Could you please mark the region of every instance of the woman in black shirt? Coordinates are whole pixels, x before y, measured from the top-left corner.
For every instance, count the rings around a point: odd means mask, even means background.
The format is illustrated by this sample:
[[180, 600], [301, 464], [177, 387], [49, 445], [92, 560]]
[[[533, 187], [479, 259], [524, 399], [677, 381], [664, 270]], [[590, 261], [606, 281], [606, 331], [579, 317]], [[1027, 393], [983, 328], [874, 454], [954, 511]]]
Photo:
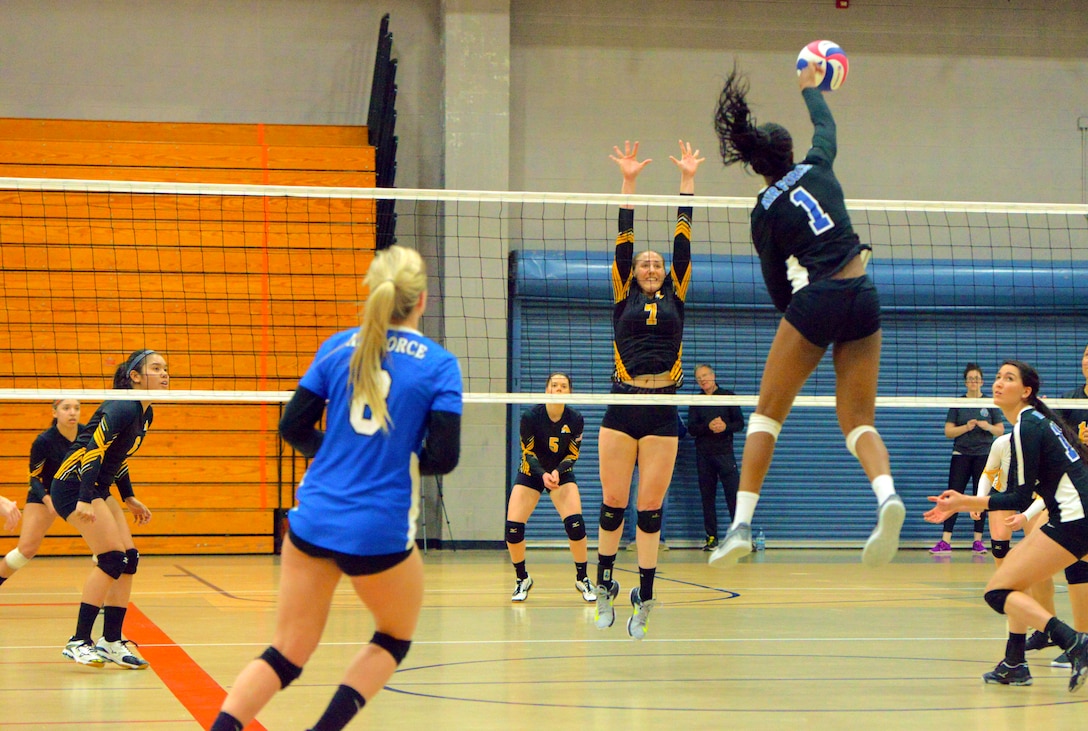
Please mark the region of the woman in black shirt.
[[756, 126], [746, 100], [749, 84], [734, 68], [721, 94], [715, 123], [724, 165], [740, 162], [763, 177], [765, 184], [751, 215], [751, 232], [769, 294], [776, 308], [784, 314], [765, 362], [756, 412], [750, 417], [742, 459], [736, 514], [726, 537], [710, 557], [711, 562], [722, 559], [732, 562], [751, 552], [751, 522], [782, 426], [798, 393], [822, 359], [828, 347], [832, 347], [836, 379], [836, 413], [849, 451], [857, 458], [868, 477], [878, 504], [877, 524], [863, 548], [862, 561], [871, 567], [889, 563], [895, 555], [906, 508], [894, 488], [887, 448], [873, 424], [881, 348], [880, 306], [876, 290], [865, 270], [872, 247], [862, 243], [853, 231], [841, 186], [832, 169], [837, 150], [835, 121], [816, 84], [814, 65], [802, 69], [798, 81], [814, 127], [812, 146], [803, 161], [795, 164], [792, 138], [783, 127], [772, 123]]
[[18, 545], [0, 561], [0, 585], [25, 565], [37, 554], [46, 533], [56, 518], [56, 514], [49, 491], [54, 475], [80, 431], [80, 402], [75, 399], [61, 399], [53, 402], [53, 424], [35, 438], [30, 450], [29, 487]]
[[[121, 506], [110, 493], [110, 487], [116, 480], [122, 499], [139, 524], [147, 524], [152, 514], [133, 494], [128, 472], [127, 458], [138, 450], [152, 422], [151, 391], [169, 389], [169, 378], [165, 359], [153, 350], [134, 351], [116, 370], [113, 388], [148, 391], [143, 400], [106, 400], [95, 412], [57, 470], [51, 489], [54, 507], [59, 515], [80, 532], [96, 558], [96, 564], [83, 589], [75, 632], [61, 653], [80, 664], [101, 665], [108, 660], [129, 669], [143, 669], [148, 666], [122, 638], [122, 627], [139, 558]], [[92, 642], [91, 632], [96, 618], [104, 607], [103, 637], [96, 643]]]
[[[620, 588], [612, 574], [631, 490], [631, 482], [636, 465], [639, 473], [636, 540], [640, 579], [630, 594], [633, 611], [626, 628], [633, 639], [645, 637], [649, 613], [656, 604], [653, 593], [659, 547], [663, 503], [672, 475], [678, 447], [679, 410], [673, 405], [608, 405], [599, 433], [600, 476], [602, 484], [595, 625], [599, 630], [611, 627], [615, 619], [613, 602]], [[690, 243], [692, 208], [684, 205], [678, 208], [671, 266], [667, 271], [661, 253], [647, 250], [634, 255], [634, 211], [629, 205], [619, 210], [619, 226], [612, 269], [614, 353], [613, 394], [675, 394], [683, 376], [681, 359], [686, 295], [690, 282]], [[638, 143], [627, 143], [622, 151], [616, 146], [611, 159], [619, 166], [623, 179], [621, 194], [634, 194], [637, 177], [650, 160], [637, 160]], [[680, 142], [681, 158], [670, 157], [681, 171], [680, 195], [693, 195], [696, 171], [703, 160], [689, 143]]]
[[943, 522], [953, 511], [1024, 510], [1031, 504], [1035, 493], [1045, 502], [1049, 521], [1026, 537], [1009, 552], [986, 587], [985, 601], [998, 613], [1007, 614], [1009, 634], [1005, 657], [992, 672], [984, 674], [984, 682], [1011, 685], [1030, 685], [1032, 680], [1024, 654], [1028, 627], [1042, 628], [1049, 640], [1063, 649], [1073, 669], [1068, 690], [1077, 691], [1088, 678], [1088, 634], [1078, 633], [1045, 608], [1028, 592], [1031, 587], [1088, 554], [1088, 447], [1080, 443], [1076, 433], [1049, 409], [1038, 396], [1041, 383], [1037, 372], [1025, 362], [1011, 360], [1003, 362], [993, 386], [993, 401], [1013, 425], [1007, 490], [984, 497], [963, 495], [951, 489], [928, 499], [937, 504], [924, 515], [928, 522]]

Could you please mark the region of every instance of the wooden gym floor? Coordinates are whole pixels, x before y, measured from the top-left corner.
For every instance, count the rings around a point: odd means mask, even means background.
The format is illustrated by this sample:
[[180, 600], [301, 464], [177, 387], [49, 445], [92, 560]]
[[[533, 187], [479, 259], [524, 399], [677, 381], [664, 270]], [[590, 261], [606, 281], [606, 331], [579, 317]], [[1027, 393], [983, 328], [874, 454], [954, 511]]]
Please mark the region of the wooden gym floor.
[[[1032, 654], [1033, 687], [986, 686], [979, 678], [1003, 656], [1005, 623], [982, 602], [981, 592], [993, 562], [961, 550], [941, 561], [920, 550], [902, 550], [892, 566], [874, 571], [860, 566], [857, 551], [769, 550], [726, 570], [707, 566], [701, 551], [675, 549], [662, 555], [657, 584], [659, 600], [645, 642], [627, 638], [628, 591], [637, 581], [634, 554], [621, 551], [617, 575], [622, 585], [615, 626], [604, 632], [592, 627], [593, 608], [575, 593], [568, 552], [530, 547], [528, 558], [535, 584], [525, 604], [510, 604], [513, 576], [504, 551], [433, 551], [426, 555], [426, 600], [413, 649], [384, 692], [369, 704], [349, 728], [481, 730], [761, 728], [850, 731], [857, 730], [1080, 728], [1088, 710], [1088, 689], [1072, 695], [1066, 689], [1069, 671], [1049, 668], [1054, 649]], [[188, 731], [206, 727], [240, 668], [269, 644], [273, 630], [278, 560], [273, 557], [154, 556], [142, 558], [126, 628], [152, 666], [151, 671], [79, 667], [59, 654], [74, 625], [80, 588], [91, 566], [86, 558], [37, 558], [0, 589], [0, 729], [120, 728]], [[323, 643], [297, 682], [275, 698], [249, 729], [305, 729], [319, 717], [352, 653], [373, 633], [370, 618], [344, 583], [337, 594]], [[1058, 613], [1069, 617], [1067, 593], [1058, 583]]]

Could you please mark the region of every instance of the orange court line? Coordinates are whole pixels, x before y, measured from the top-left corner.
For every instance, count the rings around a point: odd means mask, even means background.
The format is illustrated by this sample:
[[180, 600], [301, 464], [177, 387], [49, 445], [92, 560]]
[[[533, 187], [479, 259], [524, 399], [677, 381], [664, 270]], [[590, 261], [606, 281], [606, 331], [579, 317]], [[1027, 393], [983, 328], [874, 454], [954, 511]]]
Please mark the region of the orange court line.
[[[130, 602], [125, 619], [125, 634], [139, 646], [141, 653], [165, 685], [205, 730], [212, 725], [226, 696], [226, 691], [180, 647], [134, 604]], [[268, 731], [255, 719], [246, 727], [247, 731]]]

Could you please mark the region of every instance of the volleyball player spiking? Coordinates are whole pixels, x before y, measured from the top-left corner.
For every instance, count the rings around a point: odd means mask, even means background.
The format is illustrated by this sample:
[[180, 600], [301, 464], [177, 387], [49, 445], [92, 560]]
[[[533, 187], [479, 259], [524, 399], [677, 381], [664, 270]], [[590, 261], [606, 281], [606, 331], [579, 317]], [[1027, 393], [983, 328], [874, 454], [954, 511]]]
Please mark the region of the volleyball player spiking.
[[861, 243], [851, 224], [842, 189], [832, 169], [837, 150], [835, 121], [820, 91], [816, 89], [815, 66], [810, 64], [799, 74], [799, 85], [814, 128], [811, 150], [795, 165], [793, 141], [787, 130], [774, 122], [757, 126], [745, 99], [750, 86], [734, 67], [721, 93], [715, 122], [723, 164], [741, 163], [762, 177], [766, 187], [760, 191], [750, 221], [752, 239], [773, 304], [783, 314], [765, 363], [756, 410], [749, 421], [743, 454], [736, 512], [726, 537], [708, 560], [734, 562], [751, 551], [751, 523], [781, 428], [798, 393], [831, 346], [836, 376], [836, 413], [849, 451], [860, 461], [878, 501], [877, 524], [863, 548], [862, 561], [870, 567], [890, 563], [896, 552], [906, 507], [895, 491], [887, 449], [874, 424], [881, 344], [880, 306], [876, 290], [866, 272], [871, 246]]
[[[152, 514], [133, 494], [127, 459], [139, 449], [153, 420], [151, 401], [154, 391], [169, 389], [169, 376], [165, 359], [152, 349], [133, 352], [116, 370], [113, 384], [115, 389], [134, 389], [148, 392], [141, 400], [107, 400], [99, 407], [78, 436], [57, 471], [50, 492], [57, 514], [79, 531], [97, 561], [84, 586], [75, 631], [62, 653], [79, 664], [101, 666], [106, 660], [131, 669], [145, 669], [148, 665], [122, 637], [123, 625], [139, 560], [139, 556], [121, 506], [110, 493], [110, 486], [116, 482], [119, 493], [138, 524], [147, 524]], [[104, 613], [103, 636], [96, 644], [92, 642], [91, 631], [101, 608]]]
[[[613, 602], [620, 588], [613, 571], [636, 464], [639, 472], [636, 541], [640, 584], [630, 592], [633, 613], [626, 626], [632, 639], [645, 638], [649, 614], [656, 603], [653, 592], [659, 549], [663, 504], [675, 463], [680, 422], [676, 405], [608, 405], [599, 432], [600, 479], [602, 485], [595, 626], [600, 629], [611, 627], [615, 619]], [[612, 394], [675, 394], [683, 378], [682, 347], [686, 296], [690, 281], [690, 244], [692, 208], [684, 205], [678, 208], [670, 270], [666, 270], [661, 254], [648, 250], [634, 255], [634, 211], [629, 205], [619, 209], [619, 227], [612, 270], [614, 357]], [[650, 160], [637, 160], [638, 143], [625, 142], [624, 151], [615, 146], [611, 159], [619, 166], [623, 179], [621, 194], [634, 194], [637, 177]], [[699, 165], [704, 161], [690, 143], [680, 142], [681, 158], [670, 157], [681, 173], [680, 194], [693, 196], [695, 176]]]
[[51, 426], [36, 437], [30, 449], [29, 486], [18, 544], [0, 562], [0, 585], [35, 557], [48, 530], [57, 516], [49, 491], [55, 474], [81, 430], [79, 421], [80, 403], [77, 399], [60, 399], [52, 403], [53, 421]]
[[[525, 524], [535, 509], [542, 494], [547, 491], [564, 524], [576, 570], [575, 588], [588, 603], [596, 600], [595, 586], [587, 575], [587, 539], [579, 492], [573, 469], [579, 456], [585, 421], [580, 413], [562, 403], [538, 404], [520, 416], [520, 445], [522, 460], [510, 494], [505, 529], [505, 539], [515, 571], [515, 586], [511, 601], [524, 602], [534, 582], [526, 569]], [[570, 394], [572, 389], [570, 376], [560, 371], [549, 375], [545, 394]]]
[[[244, 668], [232, 686], [210, 731], [241, 731], [278, 691], [294, 681], [319, 643], [336, 587], [344, 574], [374, 617], [375, 633], [352, 660], [314, 731], [339, 731], [383, 688], [409, 650], [423, 599], [423, 569], [416, 543], [420, 474], [446, 474], [456, 466], [459, 456], [463, 382], [456, 358], [418, 330], [426, 302], [427, 273], [418, 252], [394, 245], [377, 253], [364, 280], [369, 290], [361, 327], [337, 333], [322, 344], [281, 417], [280, 433], [296, 450], [313, 459], [297, 490], [298, 505], [289, 512], [289, 531], [283, 542], [276, 632], [271, 646]], [[326, 431], [315, 429], [324, 414]]]

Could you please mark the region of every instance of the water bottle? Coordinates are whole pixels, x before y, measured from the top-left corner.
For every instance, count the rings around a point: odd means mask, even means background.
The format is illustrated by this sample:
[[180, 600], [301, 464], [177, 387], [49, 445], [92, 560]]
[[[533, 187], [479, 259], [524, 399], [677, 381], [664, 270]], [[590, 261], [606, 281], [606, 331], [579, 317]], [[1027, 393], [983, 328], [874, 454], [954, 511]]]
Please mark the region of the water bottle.
[[765, 535], [763, 530], [759, 529], [756, 534], [753, 542], [754, 544], [755, 551], [760, 552], [765, 551]]

